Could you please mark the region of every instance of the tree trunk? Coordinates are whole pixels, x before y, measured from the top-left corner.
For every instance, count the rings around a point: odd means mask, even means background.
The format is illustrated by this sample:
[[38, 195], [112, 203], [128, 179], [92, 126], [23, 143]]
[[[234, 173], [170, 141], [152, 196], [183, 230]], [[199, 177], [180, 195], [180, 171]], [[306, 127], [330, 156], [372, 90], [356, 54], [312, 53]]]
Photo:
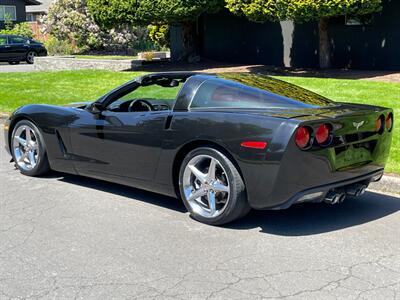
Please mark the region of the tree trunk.
[[329, 18], [321, 18], [319, 21], [319, 64], [321, 69], [327, 69], [331, 67], [331, 50], [329, 36]]

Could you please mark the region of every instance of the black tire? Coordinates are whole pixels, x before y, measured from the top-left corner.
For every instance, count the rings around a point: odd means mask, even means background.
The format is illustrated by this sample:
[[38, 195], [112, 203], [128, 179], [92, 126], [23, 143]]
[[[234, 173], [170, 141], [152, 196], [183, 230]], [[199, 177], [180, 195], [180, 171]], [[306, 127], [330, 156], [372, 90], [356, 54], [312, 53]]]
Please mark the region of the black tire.
[[[179, 175], [179, 189], [182, 200], [185, 206], [190, 213], [191, 217], [200, 222], [211, 225], [221, 225], [229, 223], [243, 217], [248, 214], [251, 208], [250, 207], [247, 200], [247, 196], [244, 182], [240, 174], [235, 166], [229, 158], [221, 152], [211, 147], [202, 147], [194, 150], [187, 154], [181, 165]], [[195, 212], [187, 200], [184, 192], [183, 181], [184, 172], [187, 165], [191, 160], [193, 158], [200, 155], [206, 155], [215, 158], [221, 165], [225, 171], [227, 178], [229, 181], [230, 190], [229, 199], [224, 209], [221, 214], [215, 217], [205, 217]]]
[[37, 54], [35, 51], [29, 51], [26, 55], [26, 62], [29, 64], [34, 64], [34, 57], [38, 55]]
[[11, 64], [9, 65], [18, 65], [21, 63], [18, 61], [12, 61], [7, 63]]
[[[38, 176], [44, 175], [50, 171], [50, 166], [48, 160], [46, 149], [43, 137], [41, 132], [37, 126], [33, 123], [27, 120], [22, 120], [17, 123], [14, 128], [11, 137], [10, 145], [12, 156], [16, 166], [22, 174], [33, 177]], [[21, 126], [26, 126], [31, 128], [35, 135], [37, 139], [38, 147], [39, 151], [37, 161], [37, 163], [35, 167], [29, 170], [24, 169], [17, 163], [15, 151], [13, 144], [14, 137], [17, 131]]]

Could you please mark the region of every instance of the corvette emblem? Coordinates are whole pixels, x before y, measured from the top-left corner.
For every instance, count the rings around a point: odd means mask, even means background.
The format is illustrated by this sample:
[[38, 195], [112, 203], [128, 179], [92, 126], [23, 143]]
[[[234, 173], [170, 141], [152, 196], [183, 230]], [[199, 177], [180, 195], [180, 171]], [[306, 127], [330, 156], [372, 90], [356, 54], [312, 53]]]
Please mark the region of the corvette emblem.
[[353, 122], [353, 126], [358, 130], [359, 130], [359, 128], [363, 126], [365, 122], [366, 121], [362, 121], [360, 122]]

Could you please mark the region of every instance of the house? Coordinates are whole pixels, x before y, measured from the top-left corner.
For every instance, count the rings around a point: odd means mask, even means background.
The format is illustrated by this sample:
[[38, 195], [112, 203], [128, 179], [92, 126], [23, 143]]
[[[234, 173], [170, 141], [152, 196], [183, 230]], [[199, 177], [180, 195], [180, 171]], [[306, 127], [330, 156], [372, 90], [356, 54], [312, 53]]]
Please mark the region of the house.
[[7, 16], [14, 22], [22, 22], [26, 21], [26, 7], [42, 4], [39, 1], [35, 0], [0, 0], [0, 29], [4, 28], [4, 22], [7, 18]]
[[[252, 22], [245, 18], [237, 17], [225, 10], [215, 14], [206, 14], [200, 17], [197, 28], [198, 34], [199, 54], [204, 58], [222, 62], [246, 64], [261, 64], [282, 67], [307, 68], [316, 68], [319, 64], [318, 56], [319, 46], [317, 22], [298, 24], [289, 21], [259, 23]], [[331, 43], [333, 68], [365, 69], [378, 70], [400, 70], [400, 1], [394, 0], [383, 0], [383, 8], [381, 12], [365, 16], [361, 21], [353, 18], [339, 17], [331, 19], [329, 35]], [[181, 52], [180, 40], [182, 36], [181, 28], [171, 28], [171, 54], [173, 59], [179, 57]]]
[[40, 0], [41, 4], [40, 5], [32, 6], [27, 7], [26, 12], [26, 21], [31, 22], [37, 22], [41, 17], [42, 16], [47, 14], [48, 12], [49, 7], [52, 1], [53, 0]]

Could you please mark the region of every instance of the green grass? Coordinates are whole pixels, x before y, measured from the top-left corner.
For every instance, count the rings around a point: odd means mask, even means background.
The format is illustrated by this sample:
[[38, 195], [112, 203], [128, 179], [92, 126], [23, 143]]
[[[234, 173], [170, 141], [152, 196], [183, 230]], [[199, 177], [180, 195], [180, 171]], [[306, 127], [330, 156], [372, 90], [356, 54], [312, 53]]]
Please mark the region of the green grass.
[[[43, 72], [31, 73], [0, 73], [0, 112], [10, 112], [23, 105], [33, 103], [40, 103], [60, 105], [66, 104], [71, 102], [88, 101], [96, 99], [113, 88], [144, 73], [134, 72], [115, 72], [86, 70], [88, 71], [81, 71]], [[304, 87], [337, 101], [370, 104], [394, 108], [395, 117], [400, 116], [400, 84], [357, 80], [346, 80], [311, 78], [289, 77], [278, 77], [278, 78]], [[400, 127], [395, 123], [393, 146], [389, 162], [387, 166], [387, 172], [400, 174]], [[162, 87], [152, 90], [148, 90], [138, 96], [171, 99], [177, 89], [168, 89], [165, 94]]]
[[139, 58], [136, 56], [125, 56], [107, 55], [75, 55], [76, 58], [81, 59], [102, 59], [121, 60], [134, 60]]

